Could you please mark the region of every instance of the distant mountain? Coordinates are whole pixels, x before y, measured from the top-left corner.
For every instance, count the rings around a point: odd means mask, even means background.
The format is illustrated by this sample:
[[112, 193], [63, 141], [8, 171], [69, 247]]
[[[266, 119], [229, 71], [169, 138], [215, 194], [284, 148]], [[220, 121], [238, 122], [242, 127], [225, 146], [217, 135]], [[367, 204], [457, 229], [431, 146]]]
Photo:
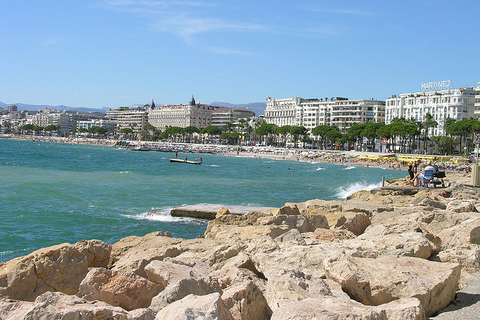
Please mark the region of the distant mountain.
[[[40, 105], [32, 105], [20, 103], [13, 103], [18, 107], [18, 111], [26, 110], [33, 111], [37, 111], [41, 109], [48, 108], [59, 110], [63, 110], [66, 108], [67, 111], [92, 112], [98, 112], [105, 113], [112, 108], [106, 108], [106, 107], [99, 109], [95, 108], [77, 107], [62, 106]], [[260, 102], [240, 104], [234, 104], [226, 102], [213, 102], [209, 105], [221, 107], [238, 108], [248, 108], [255, 112], [255, 116], [263, 115], [266, 108], [266, 102]], [[0, 107], [6, 109], [9, 104], [4, 103], [0, 101]], [[156, 103], [157, 106], [161, 106], [163, 104]]]
[[257, 117], [264, 114], [266, 107], [266, 103], [264, 102], [260, 102], [241, 104], [233, 104], [226, 102], [213, 102], [209, 105], [221, 107], [236, 108], [246, 108], [251, 109], [254, 113], [255, 111], [255, 116]]
[[[12, 103], [17, 106], [19, 112], [20, 111], [26, 110], [31, 111], [37, 111], [41, 109], [48, 108], [59, 110], [63, 110], [65, 109], [69, 111], [90, 112], [97, 112], [104, 113], [111, 108], [104, 108], [106, 107], [99, 109], [94, 108], [78, 107], [61, 106], [41, 105], [32, 105], [20, 103]], [[6, 104], [0, 101], [0, 107], [6, 109], [9, 104]]]

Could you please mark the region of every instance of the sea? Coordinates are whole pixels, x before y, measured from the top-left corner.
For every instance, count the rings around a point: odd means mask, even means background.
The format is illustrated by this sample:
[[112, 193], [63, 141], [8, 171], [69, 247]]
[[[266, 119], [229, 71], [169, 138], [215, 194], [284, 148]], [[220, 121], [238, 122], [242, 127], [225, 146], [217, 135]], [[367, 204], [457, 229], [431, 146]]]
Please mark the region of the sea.
[[[187, 157], [192, 160], [199, 156], [203, 158], [202, 165], [192, 165], [168, 162], [175, 154], [166, 152], [144, 152], [127, 150], [109, 146], [72, 144], [4, 139], [0, 139], [0, 263], [30, 253], [37, 249], [62, 243], [73, 243], [86, 239], [98, 239], [108, 243], [113, 243], [127, 236], [141, 236], [154, 231], [168, 231], [175, 237], [190, 239], [203, 234], [208, 221], [189, 218], [170, 217], [170, 210], [176, 206], [206, 203], [215, 204], [266, 207], [280, 207], [289, 202], [302, 202], [312, 199], [332, 200], [345, 198], [358, 190], [371, 189], [381, 184], [382, 176], [387, 180], [406, 176], [405, 171], [349, 165], [343, 166], [326, 163], [316, 163], [288, 160], [274, 160], [263, 157], [240, 157], [204, 154], [179, 154], [179, 158]], [[153, 209], [160, 214], [148, 214]]]

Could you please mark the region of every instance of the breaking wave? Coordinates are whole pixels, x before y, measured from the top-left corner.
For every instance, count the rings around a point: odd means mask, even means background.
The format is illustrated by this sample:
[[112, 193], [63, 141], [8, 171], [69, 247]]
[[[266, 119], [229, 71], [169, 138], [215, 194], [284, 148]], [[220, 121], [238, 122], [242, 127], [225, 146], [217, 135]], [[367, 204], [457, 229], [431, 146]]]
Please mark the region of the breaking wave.
[[356, 192], [363, 190], [368, 190], [368, 191], [380, 186], [381, 184], [382, 183], [373, 184], [369, 184], [365, 182], [358, 182], [347, 186], [338, 188], [337, 196], [342, 199], [345, 199]]
[[202, 225], [206, 225], [208, 221], [204, 220], [186, 217], [174, 217], [170, 215], [170, 211], [175, 207], [164, 207], [162, 208], [154, 208], [149, 212], [139, 214], [129, 215], [126, 214], [122, 216], [132, 219], [139, 220], [146, 220], [159, 222], [174, 223], [184, 223]]

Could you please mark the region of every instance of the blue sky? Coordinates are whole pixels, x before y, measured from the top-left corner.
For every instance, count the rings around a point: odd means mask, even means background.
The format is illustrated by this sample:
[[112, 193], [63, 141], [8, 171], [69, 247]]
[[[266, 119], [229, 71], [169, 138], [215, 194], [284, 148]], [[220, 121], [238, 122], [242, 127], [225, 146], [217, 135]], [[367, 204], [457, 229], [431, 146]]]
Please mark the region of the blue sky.
[[108, 108], [148, 103], [153, 99], [160, 104], [174, 104], [187, 103], [192, 95], [201, 103], [220, 101], [235, 103], [262, 102], [268, 96], [275, 98], [299, 97], [318, 98], [341, 96], [351, 99], [385, 99], [394, 94], [421, 90], [421, 83], [451, 79], [455, 87], [471, 86], [480, 81], [479, 1], [415, 0], [350, 1], [299, 0], [295, 1], [207, 0], [164, 1], [140, 0], [0, 0], [0, 101], [8, 103], [63, 105], [78, 107]]

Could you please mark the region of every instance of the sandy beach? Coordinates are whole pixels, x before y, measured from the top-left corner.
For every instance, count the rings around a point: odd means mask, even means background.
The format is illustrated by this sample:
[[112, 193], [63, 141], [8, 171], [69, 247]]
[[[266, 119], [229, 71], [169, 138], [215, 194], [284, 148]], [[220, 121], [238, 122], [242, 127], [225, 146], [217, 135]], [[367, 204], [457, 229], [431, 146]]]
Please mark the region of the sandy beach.
[[[405, 176], [408, 176], [407, 168], [409, 162], [401, 161], [397, 161], [396, 155], [391, 153], [327, 150], [297, 149], [259, 146], [242, 146], [220, 145], [185, 143], [161, 142], [135, 141], [126, 141], [129, 146], [133, 148], [143, 147], [157, 149], [183, 152], [208, 153], [226, 156], [231, 156], [251, 158], [266, 158], [276, 160], [282, 160], [305, 161], [312, 163], [330, 163], [338, 165], [351, 165], [367, 167], [380, 167], [395, 170], [405, 171]], [[23, 140], [43, 141], [48, 142], [112, 146], [118, 145], [118, 140], [91, 138], [82, 137], [72, 138], [44, 136], [18, 135], [9, 135], [1, 134], [0, 138]], [[438, 163], [446, 173], [445, 183], [450, 184], [455, 183], [468, 185], [472, 185], [471, 174], [471, 163], [462, 163], [456, 164], [453, 157], [451, 162], [445, 163]], [[422, 159], [423, 155], [408, 155], [414, 158]], [[402, 181], [395, 181], [396, 185], [402, 184]], [[403, 185], [408, 185], [408, 181], [406, 178]]]

